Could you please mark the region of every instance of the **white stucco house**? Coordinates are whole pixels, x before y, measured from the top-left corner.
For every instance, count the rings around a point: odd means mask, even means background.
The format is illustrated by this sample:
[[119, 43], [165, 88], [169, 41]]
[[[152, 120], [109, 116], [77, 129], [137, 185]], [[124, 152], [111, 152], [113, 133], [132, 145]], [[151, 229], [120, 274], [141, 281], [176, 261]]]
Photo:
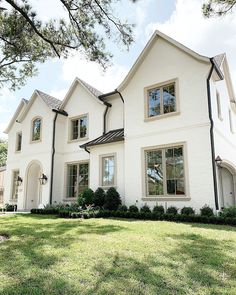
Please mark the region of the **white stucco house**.
[[126, 205], [141, 205], [146, 204], [152, 207], [157, 204], [179, 207], [191, 206], [197, 210], [206, 204], [217, 210], [235, 204], [236, 200], [236, 100], [225, 53], [211, 58], [200, 55], [158, 31], [156, 31], [121, 84], [112, 92], [104, 94], [76, 77], [62, 102], [36, 89], [30, 99], [21, 101], [6, 130], [9, 137], [9, 146], [6, 177], [5, 202], [19, 205], [17, 209], [26, 210], [57, 202], [73, 202], [86, 187], [90, 187], [94, 190], [98, 188], [116, 187]]

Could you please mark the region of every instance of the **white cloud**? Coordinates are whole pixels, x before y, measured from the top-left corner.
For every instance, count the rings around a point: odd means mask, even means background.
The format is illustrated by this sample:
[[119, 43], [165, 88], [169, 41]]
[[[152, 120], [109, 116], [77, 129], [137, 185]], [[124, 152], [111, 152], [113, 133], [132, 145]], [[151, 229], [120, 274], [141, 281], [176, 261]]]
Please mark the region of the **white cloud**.
[[169, 19], [163, 23], [155, 22], [157, 23], [150, 23], [146, 28], [146, 38], [148, 39], [153, 32], [157, 29], [170, 36], [185, 45], [201, 54], [211, 57], [222, 52], [226, 52], [232, 74], [233, 81], [236, 83], [236, 57], [235, 53], [236, 47], [236, 21], [235, 14], [231, 14], [223, 18], [217, 18], [205, 19], [202, 14], [201, 7], [203, 1], [195, 0], [176, 0], [176, 8]]

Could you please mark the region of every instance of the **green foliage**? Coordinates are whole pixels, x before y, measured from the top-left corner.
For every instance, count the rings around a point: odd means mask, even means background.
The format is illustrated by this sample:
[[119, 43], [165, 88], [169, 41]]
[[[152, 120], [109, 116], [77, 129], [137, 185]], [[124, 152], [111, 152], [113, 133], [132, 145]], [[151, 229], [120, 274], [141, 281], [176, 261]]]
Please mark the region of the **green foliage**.
[[125, 205], [119, 205], [118, 207], [118, 211], [125, 212], [129, 211], [128, 210], [127, 206]]
[[79, 196], [77, 200], [78, 205], [82, 207], [84, 207], [88, 205], [92, 205], [94, 202], [94, 191], [92, 189], [88, 188], [84, 190]]
[[202, 9], [203, 15], [208, 18], [210, 17], [217, 16], [223, 16], [229, 13], [234, 9], [236, 2], [235, 0], [208, 0], [203, 4]]
[[99, 188], [95, 191], [94, 196], [94, 206], [103, 207], [105, 202], [105, 191], [101, 188]]
[[129, 208], [129, 212], [131, 212], [135, 213], [139, 212], [139, 208], [135, 205], [131, 205]]
[[140, 212], [145, 213], [150, 213], [151, 211], [148, 205], [145, 205], [141, 207]]
[[113, 187], [112, 187], [108, 189], [106, 193], [105, 198], [104, 208], [110, 210], [117, 210], [119, 205], [121, 204], [121, 201], [120, 196], [116, 189]]
[[204, 205], [200, 210], [201, 216], [209, 216], [207, 217], [212, 216], [214, 215], [213, 209], [206, 205]]
[[176, 207], [172, 206], [171, 206], [168, 208], [167, 209], [166, 213], [168, 214], [172, 214], [176, 215], [178, 213], [178, 209]]
[[236, 206], [232, 206], [228, 208], [224, 208], [222, 212], [221, 211], [221, 216], [224, 217], [236, 218]]
[[0, 167], [3, 166], [5, 166], [6, 165], [7, 157], [8, 144], [6, 140], [0, 139]]
[[153, 213], [162, 214], [164, 214], [164, 207], [161, 205], [156, 205], [155, 207], [154, 205], [153, 212]]
[[181, 210], [181, 214], [184, 215], [194, 215], [195, 213], [194, 209], [191, 207], [183, 207]]
[[6, 203], [8, 204], [4, 204], [6, 205], [4, 206], [6, 211], [10, 212], [17, 211], [17, 205], [10, 204]]
[[0, 28], [1, 32], [0, 43], [1, 56], [0, 67], [0, 88], [8, 84], [11, 89], [15, 89], [25, 84], [27, 78], [37, 74], [37, 67], [39, 63], [43, 63], [50, 58], [59, 57], [67, 58], [72, 51], [80, 51], [86, 59], [97, 62], [105, 69], [109, 63], [112, 56], [106, 49], [106, 38], [110, 39], [127, 47], [133, 42], [132, 31], [133, 26], [117, 18], [114, 14], [113, 5], [116, 1], [112, 0], [87, 1], [75, 0], [68, 1], [64, 0], [58, 1], [58, 6], [62, 5], [66, 14], [61, 18], [47, 20], [43, 21], [36, 9], [37, 6], [33, 7], [29, 4], [30, 0], [18, 0], [20, 1], [6, 0], [9, 5], [7, 10], [0, 12]]

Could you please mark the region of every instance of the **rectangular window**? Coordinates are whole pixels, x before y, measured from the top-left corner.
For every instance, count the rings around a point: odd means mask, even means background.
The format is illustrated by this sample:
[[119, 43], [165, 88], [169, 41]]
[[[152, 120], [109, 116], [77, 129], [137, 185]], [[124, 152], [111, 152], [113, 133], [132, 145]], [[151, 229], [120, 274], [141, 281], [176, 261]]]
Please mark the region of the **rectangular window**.
[[166, 196], [185, 195], [185, 184], [184, 169], [183, 148], [181, 145], [176, 147], [171, 147], [167, 148], [150, 150], [145, 152], [146, 164], [146, 178], [147, 192], [148, 196]]
[[87, 137], [87, 125], [88, 121], [87, 116], [81, 116], [81, 117], [73, 119], [71, 119], [70, 141], [71, 140], [75, 140], [85, 138]]
[[68, 164], [67, 169], [67, 198], [75, 198], [88, 187], [89, 183], [89, 164], [87, 163], [78, 163], [76, 164]]
[[17, 181], [19, 174], [19, 170], [15, 170], [14, 172], [13, 170], [12, 185], [12, 200], [17, 200], [18, 198], [18, 188]]
[[101, 180], [102, 186], [114, 186], [115, 184], [115, 158], [112, 154], [111, 156], [106, 156], [102, 157], [102, 164], [101, 162], [102, 168], [102, 182]]
[[233, 123], [231, 110], [229, 108], [229, 120], [230, 130], [233, 134], [234, 132], [234, 127]]
[[218, 91], [216, 91], [216, 95], [217, 105], [217, 109], [218, 117], [221, 121], [222, 119], [221, 106], [220, 95]]
[[176, 93], [175, 87], [175, 83], [172, 83], [158, 87], [150, 89], [147, 92], [147, 100], [148, 98], [147, 104], [148, 108], [148, 112], [147, 117], [152, 117], [161, 115], [169, 113], [176, 112], [176, 96], [175, 91]]
[[16, 150], [17, 152], [21, 151], [22, 139], [22, 134], [20, 131], [18, 134], [17, 132], [16, 139]]

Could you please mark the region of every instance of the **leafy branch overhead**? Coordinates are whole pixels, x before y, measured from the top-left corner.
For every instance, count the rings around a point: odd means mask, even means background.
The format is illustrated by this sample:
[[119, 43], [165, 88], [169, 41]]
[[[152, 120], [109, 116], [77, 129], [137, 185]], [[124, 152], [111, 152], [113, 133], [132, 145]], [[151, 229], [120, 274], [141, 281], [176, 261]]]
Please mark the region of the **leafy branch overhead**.
[[203, 13], [205, 17], [219, 16], [223, 16], [231, 12], [232, 12], [233, 9], [236, 3], [236, 0], [208, 0], [208, 1], [204, 3], [202, 7]]
[[[121, 0], [58, 0], [58, 6], [64, 7], [65, 17], [58, 19], [51, 19], [45, 22], [42, 21], [37, 13], [30, 4], [30, 0], [0, 0], [0, 6], [2, 6], [0, 13], [0, 88], [8, 84], [13, 90], [25, 84], [28, 77], [34, 76], [37, 72], [37, 63], [42, 63], [51, 58], [58, 57], [67, 58], [70, 52], [74, 50], [80, 51], [87, 60], [98, 62], [105, 70], [112, 56], [106, 49], [105, 38], [111, 39], [117, 43], [121, 43], [128, 48], [133, 41], [132, 28], [134, 27], [126, 21], [122, 21], [114, 15], [112, 4]], [[135, 2], [138, 0], [131, 0], [130, 1]]]

